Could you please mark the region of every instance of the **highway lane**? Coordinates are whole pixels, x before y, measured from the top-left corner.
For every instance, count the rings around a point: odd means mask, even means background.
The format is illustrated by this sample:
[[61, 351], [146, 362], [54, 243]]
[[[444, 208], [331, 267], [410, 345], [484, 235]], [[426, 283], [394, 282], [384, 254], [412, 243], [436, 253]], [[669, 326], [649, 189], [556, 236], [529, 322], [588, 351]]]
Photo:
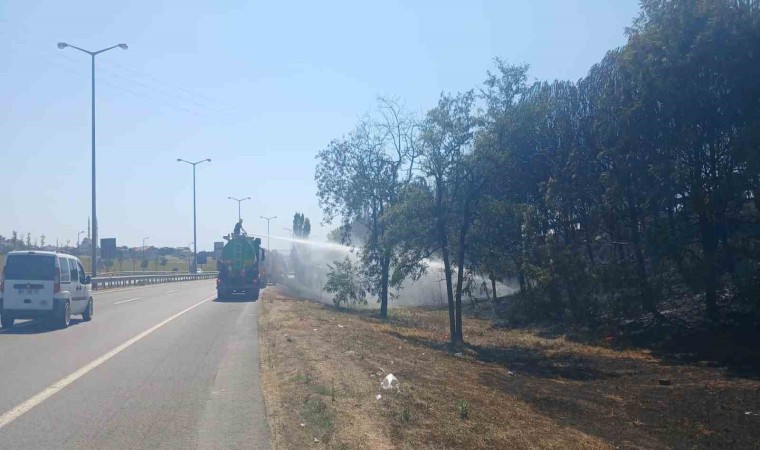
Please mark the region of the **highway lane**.
[[[95, 295], [95, 316], [92, 322], [74, 321], [68, 330], [49, 330], [34, 322], [0, 333], [0, 448], [266, 448], [267, 434], [263, 402], [259, 380], [257, 324], [258, 302], [216, 302], [213, 279], [100, 292]], [[60, 380], [67, 380], [62, 389], [53, 385]], [[23, 413], [17, 416], [19, 404]]]

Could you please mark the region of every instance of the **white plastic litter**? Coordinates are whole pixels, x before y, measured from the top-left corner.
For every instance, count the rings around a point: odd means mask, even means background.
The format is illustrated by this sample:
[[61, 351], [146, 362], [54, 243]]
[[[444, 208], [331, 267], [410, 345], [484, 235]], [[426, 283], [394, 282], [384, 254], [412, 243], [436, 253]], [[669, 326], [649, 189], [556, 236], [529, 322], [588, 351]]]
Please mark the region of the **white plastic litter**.
[[340, 324], [338, 324], [339, 329], [340, 328], [344, 328], [344, 326]]
[[377, 394], [376, 397], [377, 400], [381, 400], [382, 396], [379, 394]]
[[381, 387], [386, 390], [391, 389], [398, 389], [399, 387], [399, 380], [392, 374], [388, 374], [381, 383]]
[[509, 371], [507, 372], [508, 376], [514, 376], [514, 373], [511, 371]]
[[463, 353], [459, 352], [458, 352], [454, 354], [456, 355], [454, 356], [459, 357], [463, 357]]

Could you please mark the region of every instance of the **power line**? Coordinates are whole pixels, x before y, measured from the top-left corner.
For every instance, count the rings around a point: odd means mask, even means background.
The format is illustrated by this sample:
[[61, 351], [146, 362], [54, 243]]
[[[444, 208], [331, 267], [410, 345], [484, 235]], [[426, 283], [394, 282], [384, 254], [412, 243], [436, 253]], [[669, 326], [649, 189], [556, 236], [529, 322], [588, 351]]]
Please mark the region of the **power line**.
[[[116, 74], [111, 71], [102, 71], [98, 66], [97, 82], [102, 83], [111, 87], [131, 94], [135, 96], [155, 101], [165, 106], [196, 115], [204, 117], [209, 117], [196, 109], [192, 109], [180, 104], [169, 102], [146, 93], [133, 90], [114, 79], [120, 79], [129, 83], [129, 80]], [[51, 51], [43, 50], [47, 53], [50, 53], [54, 58], [47, 61], [65, 70], [70, 73], [74, 73], [81, 76], [90, 76], [89, 72], [84, 69], [85, 66], [82, 61], [55, 51]], [[149, 86], [139, 83], [131, 82], [144, 89], [154, 90]], [[70, 64], [59, 64], [64, 61]]]
[[[201, 97], [218, 104], [225, 106], [222, 102], [212, 98], [169, 83], [149, 74], [143, 73], [112, 61], [107, 58], [100, 59], [107, 64], [98, 64], [98, 79], [101, 79], [104, 75], [113, 78], [117, 78], [125, 83], [135, 85], [142, 89], [167, 97], [173, 101], [168, 103], [146, 94], [140, 94], [131, 89], [121, 86], [119, 82], [112, 80], [108, 85], [147, 99], [153, 98], [168, 106], [203, 116], [207, 115], [198, 112], [195, 107], [201, 108], [208, 112], [218, 114], [228, 112], [193, 98], [178, 94], [142, 81], [138, 81], [128, 77], [108, 65], [115, 66], [122, 70], [167, 86], [172, 89], [183, 92], [190, 96]], [[25, 34], [36, 37], [37, 43], [27, 37], [13, 36], [14, 40], [47, 50], [47, 46], [54, 40], [26, 30], [22, 30]], [[63, 59], [82, 65], [79, 61], [55, 52], [56, 58]], [[8, 35], [8, 30], [0, 30], [0, 34], [4, 33]], [[8, 22], [0, 18], [0, 22]]]

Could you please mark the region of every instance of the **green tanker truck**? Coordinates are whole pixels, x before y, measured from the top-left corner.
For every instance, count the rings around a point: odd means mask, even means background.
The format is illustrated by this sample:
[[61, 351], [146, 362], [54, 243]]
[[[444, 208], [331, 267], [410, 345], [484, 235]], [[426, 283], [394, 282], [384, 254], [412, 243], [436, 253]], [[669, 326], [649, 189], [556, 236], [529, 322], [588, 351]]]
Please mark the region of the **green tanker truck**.
[[231, 234], [223, 238], [228, 241], [223, 248], [221, 257], [217, 263], [219, 274], [217, 280], [217, 299], [223, 300], [232, 298], [234, 294], [242, 294], [253, 300], [258, 300], [260, 288], [265, 286], [265, 277], [262, 271], [264, 267], [265, 252], [261, 247], [261, 239], [238, 234]]

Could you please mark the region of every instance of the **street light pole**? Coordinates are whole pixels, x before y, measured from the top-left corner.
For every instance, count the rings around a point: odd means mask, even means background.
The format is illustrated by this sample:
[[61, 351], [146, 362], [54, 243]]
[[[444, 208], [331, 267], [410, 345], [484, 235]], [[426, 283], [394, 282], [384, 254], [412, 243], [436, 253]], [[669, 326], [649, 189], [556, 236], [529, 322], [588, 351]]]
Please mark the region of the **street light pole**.
[[241, 217], [241, 210], [240, 205], [242, 201], [249, 200], [252, 198], [250, 197], [248, 197], [240, 199], [232, 197], [228, 197], [228, 199], [233, 200], [238, 202], [238, 218], [240, 221]]
[[145, 241], [151, 237], [144, 237], [142, 240], [142, 251], [143, 261], [145, 261]]
[[[189, 261], [188, 271], [190, 272], [191, 271], [192, 261]], [[194, 245], [194, 242], [190, 242], [188, 245], [188, 248], [193, 245]]]
[[262, 216], [261, 217], [261, 218], [267, 220], [267, 251], [271, 250], [270, 243], [270, 221], [277, 218], [277, 216], [268, 217]]
[[193, 245], [193, 261], [191, 262], [190, 273], [197, 273], [197, 232], [196, 209], [196, 169], [195, 171], [197, 165], [206, 162], [211, 162], [211, 159], [206, 159], [195, 162], [188, 161], [178, 158], [176, 162], [184, 162], [192, 165], [193, 169], [193, 230], [194, 228], [193, 234], [194, 238]]
[[79, 248], [80, 244], [80, 237], [82, 233], [83, 235], [84, 231], [80, 231], [79, 233], [78, 231], [77, 240], [77, 249]]
[[91, 56], [91, 115], [92, 125], [91, 129], [92, 161], [92, 232], [91, 273], [94, 278], [97, 273], [97, 240], [98, 232], [96, 210], [96, 158], [95, 135], [95, 57], [99, 54], [118, 47], [124, 50], [128, 49], [127, 45], [122, 43], [108, 48], [93, 52], [62, 42], [57, 44], [59, 49], [63, 49], [70, 47], [88, 54]]

